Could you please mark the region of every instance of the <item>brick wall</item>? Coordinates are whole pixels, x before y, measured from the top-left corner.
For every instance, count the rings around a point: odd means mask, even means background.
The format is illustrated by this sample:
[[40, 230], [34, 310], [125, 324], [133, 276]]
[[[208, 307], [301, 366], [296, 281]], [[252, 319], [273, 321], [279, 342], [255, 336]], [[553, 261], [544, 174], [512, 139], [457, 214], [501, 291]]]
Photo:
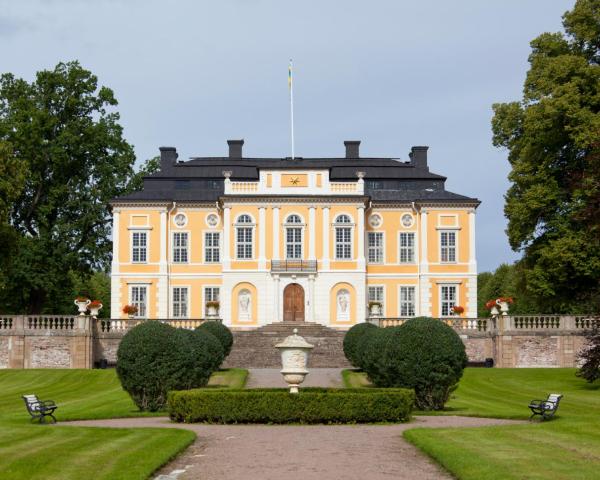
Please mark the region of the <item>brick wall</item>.
[[0, 368], [9, 368], [9, 345], [10, 337], [0, 337]]
[[25, 368], [72, 368], [71, 337], [50, 336], [46, 337], [39, 336], [37, 337], [28, 337], [26, 344], [26, 350], [29, 354], [25, 362]]

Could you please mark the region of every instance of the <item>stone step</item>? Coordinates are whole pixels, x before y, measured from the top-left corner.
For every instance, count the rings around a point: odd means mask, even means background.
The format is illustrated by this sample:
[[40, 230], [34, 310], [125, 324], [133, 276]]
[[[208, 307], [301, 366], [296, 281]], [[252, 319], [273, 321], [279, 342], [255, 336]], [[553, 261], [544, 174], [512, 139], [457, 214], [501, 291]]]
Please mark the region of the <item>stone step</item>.
[[267, 325], [250, 331], [234, 331], [234, 344], [231, 352], [223, 367], [256, 368], [281, 368], [281, 355], [274, 345], [284, 340], [287, 336], [291, 335], [294, 328], [298, 328], [298, 334], [304, 337], [307, 341], [315, 346], [309, 356], [309, 368], [346, 368], [350, 367], [343, 353], [343, 340], [345, 333], [319, 324], [312, 323], [288, 322]]

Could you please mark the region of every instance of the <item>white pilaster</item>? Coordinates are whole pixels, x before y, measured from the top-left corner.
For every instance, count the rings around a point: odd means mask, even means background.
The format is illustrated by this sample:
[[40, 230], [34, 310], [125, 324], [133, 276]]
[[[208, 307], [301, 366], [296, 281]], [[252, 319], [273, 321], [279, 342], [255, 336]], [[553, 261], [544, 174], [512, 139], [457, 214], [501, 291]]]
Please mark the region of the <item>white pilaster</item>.
[[322, 267], [324, 270], [328, 270], [330, 265], [330, 257], [329, 255], [331, 246], [330, 243], [330, 216], [329, 218], [330, 211], [329, 207], [323, 207], [323, 244]]
[[274, 312], [274, 317], [273, 321], [280, 321], [280, 301], [281, 303], [280, 294], [280, 278], [278, 274], [274, 274], [273, 277], [274, 282], [273, 283], [273, 290]]
[[266, 247], [266, 211], [265, 207], [259, 207], [259, 223], [258, 227], [259, 231], [259, 238], [258, 267], [259, 270], [264, 270], [266, 267], [265, 249]]
[[231, 265], [230, 252], [231, 244], [230, 246], [231, 236], [231, 207], [225, 206], [223, 210], [224, 211], [223, 222], [223, 254], [222, 265], [224, 270], [229, 270]]
[[432, 312], [431, 297], [431, 284], [428, 276], [423, 274], [428, 273], [428, 237], [427, 233], [428, 229], [428, 212], [422, 209], [420, 213], [420, 250], [419, 269], [420, 273], [418, 285], [419, 291], [419, 310], [418, 314], [422, 316], [431, 316]]
[[469, 226], [469, 273], [476, 274], [477, 272], [476, 251], [475, 218], [475, 211], [474, 209], [468, 212]]
[[160, 273], [167, 273], [167, 249], [168, 245], [167, 230], [167, 211], [165, 210], [160, 212], [160, 225], [159, 236], [160, 240], [159, 242], [160, 246], [159, 269]]
[[309, 285], [309, 289], [308, 295], [309, 299], [308, 318], [308, 322], [315, 322], [315, 275], [309, 275], [308, 279]]
[[119, 246], [120, 210], [114, 208], [113, 213], [112, 238], [113, 243], [111, 271], [111, 318], [119, 318], [120, 316], [121, 305], [120, 300], [120, 278], [118, 274], [119, 272]]
[[310, 205], [309, 210], [309, 223], [308, 227], [309, 239], [309, 251], [308, 256], [309, 260], [316, 260], [315, 245], [315, 234], [316, 236], [315, 229], [316, 231], [315, 224], [315, 207]]
[[[366, 262], [365, 261], [364, 243], [365, 235], [365, 231], [364, 218], [365, 214], [364, 207], [360, 206], [357, 210], [358, 211], [357, 228], [357, 233], [358, 237], [357, 242], [357, 268], [364, 271]], [[362, 181], [361, 177], [358, 181]]]
[[420, 251], [421, 255], [420, 262], [420, 273], [428, 273], [428, 237], [427, 233], [428, 229], [428, 215], [427, 211], [421, 210], [420, 217], [420, 241], [421, 247]]
[[272, 256], [273, 260], [279, 260], [279, 244], [280, 222], [279, 218], [280, 211], [280, 207], [274, 205], [273, 210], [273, 254]]

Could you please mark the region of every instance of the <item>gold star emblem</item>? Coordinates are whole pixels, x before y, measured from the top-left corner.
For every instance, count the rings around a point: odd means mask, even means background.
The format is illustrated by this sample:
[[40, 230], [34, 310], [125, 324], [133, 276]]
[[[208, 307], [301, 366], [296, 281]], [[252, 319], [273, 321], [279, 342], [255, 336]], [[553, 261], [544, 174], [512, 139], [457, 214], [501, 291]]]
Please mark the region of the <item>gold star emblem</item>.
[[297, 177], [292, 177], [290, 180], [290, 181], [293, 185], [297, 185], [299, 182], [299, 178]]

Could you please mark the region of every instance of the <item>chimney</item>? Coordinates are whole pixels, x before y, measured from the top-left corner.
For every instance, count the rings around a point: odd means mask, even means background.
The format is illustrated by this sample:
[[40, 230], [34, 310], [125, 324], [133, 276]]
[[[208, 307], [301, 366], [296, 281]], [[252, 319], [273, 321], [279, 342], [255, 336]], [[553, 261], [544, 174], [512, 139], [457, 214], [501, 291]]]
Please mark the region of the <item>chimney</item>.
[[244, 143], [243, 139], [239, 140], [227, 140], [227, 142], [229, 146], [229, 158], [233, 158], [240, 159], [242, 158], [242, 147]]
[[160, 152], [161, 171], [165, 171], [176, 163], [178, 156], [177, 152], [175, 147], [170, 147], [164, 146], [159, 148]]
[[344, 141], [344, 144], [346, 148], [346, 153], [345, 157], [348, 158], [359, 158], [359, 146], [361, 142], [359, 141]]
[[413, 146], [409, 155], [411, 162], [411, 164], [417, 168], [425, 169], [428, 170], [427, 157], [428, 146]]

